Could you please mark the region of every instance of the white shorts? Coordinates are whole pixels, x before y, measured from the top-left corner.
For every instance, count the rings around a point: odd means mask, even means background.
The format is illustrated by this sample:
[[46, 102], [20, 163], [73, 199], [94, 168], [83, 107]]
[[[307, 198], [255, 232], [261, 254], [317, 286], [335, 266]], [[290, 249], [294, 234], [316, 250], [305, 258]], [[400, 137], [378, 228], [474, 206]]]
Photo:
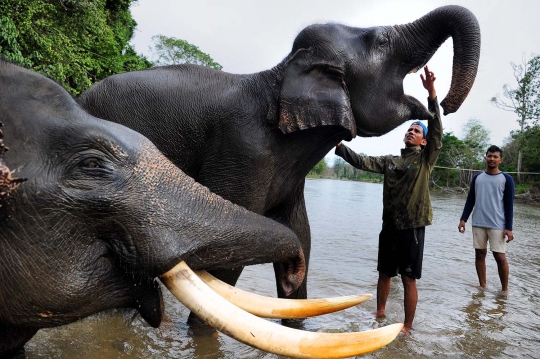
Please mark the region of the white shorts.
[[490, 251], [500, 253], [505, 253], [506, 247], [506, 242], [504, 238], [504, 230], [479, 227], [472, 226], [473, 240], [473, 244], [475, 249], [487, 249], [488, 240], [490, 245]]

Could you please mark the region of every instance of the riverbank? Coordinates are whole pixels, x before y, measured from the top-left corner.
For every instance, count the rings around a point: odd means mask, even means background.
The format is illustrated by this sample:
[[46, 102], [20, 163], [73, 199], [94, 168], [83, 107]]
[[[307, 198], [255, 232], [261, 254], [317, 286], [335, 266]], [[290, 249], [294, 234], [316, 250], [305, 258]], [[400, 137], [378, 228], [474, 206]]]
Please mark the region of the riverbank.
[[517, 194], [515, 196], [515, 200], [519, 201], [521, 203], [529, 204], [540, 205], [540, 184], [533, 184], [528, 191], [523, 193]]

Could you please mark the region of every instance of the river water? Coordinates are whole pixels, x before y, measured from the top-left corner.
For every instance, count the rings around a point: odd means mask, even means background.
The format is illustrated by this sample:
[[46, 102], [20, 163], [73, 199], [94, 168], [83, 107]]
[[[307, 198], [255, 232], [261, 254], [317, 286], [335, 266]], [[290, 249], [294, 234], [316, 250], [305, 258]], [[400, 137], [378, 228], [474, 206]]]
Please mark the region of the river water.
[[[495, 262], [490, 253], [487, 259], [488, 283], [487, 290], [478, 290], [470, 227], [463, 236], [457, 228], [465, 197], [436, 193], [431, 195], [434, 212], [433, 225], [426, 228], [423, 276], [418, 282], [419, 300], [412, 335], [406, 338], [399, 338], [380, 350], [362, 357], [371, 358], [540, 358], [540, 207], [515, 203], [514, 228], [515, 240], [506, 246], [510, 270], [509, 295], [502, 295]], [[328, 180], [307, 180], [305, 194], [313, 241], [308, 284], [309, 297], [330, 297], [360, 293], [375, 293], [377, 280], [376, 261], [382, 210], [382, 184]], [[166, 305], [166, 318], [159, 329], [151, 328], [131, 311], [116, 311], [101, 313], [64, 327], [41, 330], [27, 345], [27, 358], [205, 358], [281, 358], [240, 343], [224, 335], [207, 331], [194, 331], [185, 324], [188, 310], [180, 304], [164, 289]], [[376, 308], [375, 299], [341, 312], [305, 320], [300, 328], [311, 331], [338, 332], [363, 331], [403, 321], [403, 290], [400, 278], [393, 278], [385, 317], [376, 320], [371, 314]], [[272, 266], [268, 264], [246, 268], [239, 281], [238, 287], [263, 295], [275, 296]]]

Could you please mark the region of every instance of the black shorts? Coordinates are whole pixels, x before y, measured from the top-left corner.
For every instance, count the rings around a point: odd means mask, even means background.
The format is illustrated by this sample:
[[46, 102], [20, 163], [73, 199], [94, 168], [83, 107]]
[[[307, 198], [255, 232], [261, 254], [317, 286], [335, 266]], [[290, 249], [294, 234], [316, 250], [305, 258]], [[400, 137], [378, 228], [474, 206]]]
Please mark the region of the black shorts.
[[382, 229], [379, 236], [379, 245], [377, 270], [385, 274], [390, 277], [394, 277], [398, 274], [405, 275], [416, 279], [420, 279], [421, 275], [424, 245], [425, 227], [401, 230], [385, 228]]

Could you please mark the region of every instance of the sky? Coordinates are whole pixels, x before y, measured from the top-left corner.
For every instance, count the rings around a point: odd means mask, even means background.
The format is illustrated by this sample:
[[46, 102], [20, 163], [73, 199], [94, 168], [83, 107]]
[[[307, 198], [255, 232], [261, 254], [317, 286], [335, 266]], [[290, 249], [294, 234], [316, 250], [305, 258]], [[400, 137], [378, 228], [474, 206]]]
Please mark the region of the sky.
[[[437, 7], [452, 4], [464, 6], [473, 12], [478, 19], [482, 37], [480, 63], [476, 80], [468, 97], [457, 112], [442, 118], [444, 130], [461, 138], [464, 124], [471, 119], [478, 119], [490, 132], [491, 143], [501, 146], [511, 131], [519, 128], [516, 114], [496, 108], [489, 100], [496, 95], [503, 96], [503, 85], [507, 84], [514, 89], [516, 85], [511, 62], [519, 64], [533, 54], [540, 54], [540, 0], [477, 0], [473, 1], [419, 0], [334, 0], [330, 1], [316, 0], [227, 0], [140, 0], [131, 7], [132, 14], [138, 25], [132, 42], [137, 52], [153, 58], [149, 47], [153, 45], [151, 37], [158, 34], [185, 40], [197, 46], [224, 67], [223, 71], [240, 74], [254, 73], [272, 68], [287, 56], [298, 33], [309, 24], [333, 22], [358, 27], [384, 26], [409, 23], [421, 17]], [[404, 146], [403, 136], [412, 120], [381, 137], [365, 138], [358, 137], [346, 144], [355, 151], [375, 156], [399, 153]], [[435, 81], [439, 102], [445, 97], [450, 87], [453, 49], [452, 40], [448, 39], [427, 64], [437, 77]], [[419, 73], [407, 75], [404, 81], [404, 92], [427, 104], [427, 91], [422, 87]], [[331, 164], [335, 157], [332, 149], [326, 157]]]

